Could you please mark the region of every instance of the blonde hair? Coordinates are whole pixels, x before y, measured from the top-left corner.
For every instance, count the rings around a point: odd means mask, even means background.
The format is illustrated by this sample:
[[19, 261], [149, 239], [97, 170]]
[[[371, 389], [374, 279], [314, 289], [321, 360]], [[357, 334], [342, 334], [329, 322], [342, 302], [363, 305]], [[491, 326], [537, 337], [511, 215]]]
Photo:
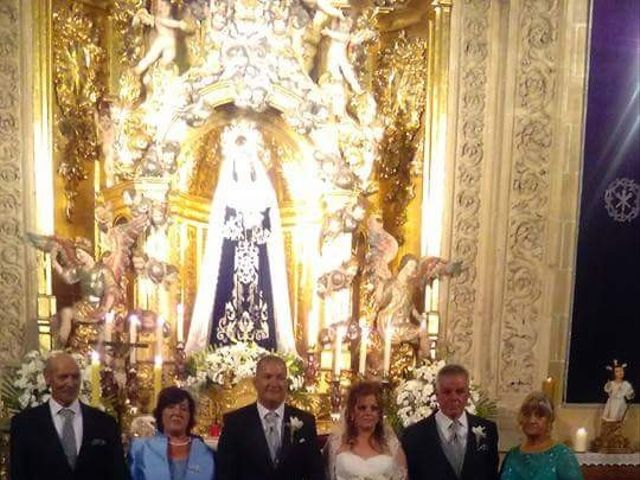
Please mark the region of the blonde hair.
[[550, 424], [554, 421], [555, 415], [554, 406], [548, 397], [542, 392], [537, 391], [529, 394], [524, 400], [519, 410], [517, 419], [519, 424], [522, 424], [524, 419], [532, 414], [536, 414], [537, 416], [546, 418]]

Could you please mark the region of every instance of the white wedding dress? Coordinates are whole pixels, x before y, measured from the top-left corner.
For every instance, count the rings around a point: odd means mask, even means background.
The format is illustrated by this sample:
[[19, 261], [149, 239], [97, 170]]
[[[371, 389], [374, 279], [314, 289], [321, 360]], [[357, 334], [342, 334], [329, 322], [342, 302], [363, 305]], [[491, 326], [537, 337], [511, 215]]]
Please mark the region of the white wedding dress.
[[332, 480], [407, 480], [407, 473], [403, 452], [397, 437], [389, 427], [385, 425], [385, 436], [387, 440], [388, 453], [384, 453], [367, 458], [363, 458], [352, 452], [341, 448], [342, 442], [342, 432], [336, 432], [330, 436], [325, 446], [324, 453], [327, 463], [327, 479]]
[[397, 470], [399, 470], [394, 459], [391, 455], [380, 454], [366, 459], [348, 451], [337, 454], [335, 468], [335, 476], [336, 480], [388, 480], [399, 478]]

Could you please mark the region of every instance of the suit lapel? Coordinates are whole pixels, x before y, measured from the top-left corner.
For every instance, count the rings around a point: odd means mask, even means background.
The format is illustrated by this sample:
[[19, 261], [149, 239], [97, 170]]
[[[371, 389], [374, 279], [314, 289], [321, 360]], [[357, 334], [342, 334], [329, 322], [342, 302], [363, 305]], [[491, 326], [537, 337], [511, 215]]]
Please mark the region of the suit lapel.
[[93, 437], [93, 429], [94, 425], [89, 410], [82, 404], [80, 404], [81, 408], [82, 416], [83, 433], [82, 434], [82, 441], [79, 452], [78, 459], [84, 454], [85, 454], [88, 447], [88, 444]]
[[473, 432], [473, 429], [476, 425], [475, 418], [467, 412], [467, 420], [468, 426], [467, 439], [464, 459], [463, 464], [461, 471], [461, 478], [466, 478], [467, 472], [473, 472], [473, 465], [475, 458], [477, 450], [476, 436]]
[[281, 441], [281, 447], [279, 455], [279, 465], [286, 458], [291, 446], [291, 439], [290, 424], [291, 410], [289, 406], [285, 404], [282, 427], [281, 432], [282, 432]]
[[[453, 479], [458, 478], [444, 451], [443, 440], [440, 436], [434, 412], [429, 418], [430, 420], [427, 424], [430, 439], [433, 445], [437, 445], [437, 449], [438, 461], [443, 465], [443, 469], [447, 472], [447, 476]], [[462, 471], [464, 471], [464, 464], [466, 461], [466, 452], [465, 454], [465, 458], [463, 462], [463, 467]], [[468, 451], [469, 444], [467, 442], [467, 447], [466, 451]]]
[[255, 440], [256, 445], [258, 449], [259, 456], [258, 458], [262, 457], [264, 463], [270, 471], [274, 468], [264, 430], [256, 403], [254, 403], [253, 408], [248, 410], [250, 430], [251, 430], [252, 436]]
[[46, 444], [53, 445], [53, 450], [51, 453], [55, 458], [57, 462], [61, 465], [61, 468], [71, 472], [71, 469], [69, 465], [59, 436], [55, 427], [51, 413], [51, 408], [48, 402], [41, 405], [40, 410], [38, 413], [43, 426], [42, 434], [46, 436], [47, 438]]

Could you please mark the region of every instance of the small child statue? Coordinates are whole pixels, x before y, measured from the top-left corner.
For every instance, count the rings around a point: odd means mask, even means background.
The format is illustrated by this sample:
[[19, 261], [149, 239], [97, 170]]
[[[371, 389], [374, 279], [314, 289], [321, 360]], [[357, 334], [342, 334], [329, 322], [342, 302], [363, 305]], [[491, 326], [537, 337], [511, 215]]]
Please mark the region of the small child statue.
[[605, 367], [613, 373], [613, 378], [605, 383], [604, 390], [609, 396], [602, 415], [601, 430], [599, 437], [595, 439], [593, 444], [594, 450], [606, 453], [626, 453], [631, 451], [629, 440], [622, 435], [622, 426], [628, 407], [628, 402], [634, 398], [634, 391], [632, 385], [624, 379], [626, 363], [618, 363], [618, 359], [614, 359], [612, 365]]
[[634, 398], [634, 391], [632, 386], [628, 381], [624, 380], [625, 370], [628, 364], [618, 364], [618, 361], [614, 359], [612, 365], [606, 367], [608, 370], [613, 372], [613, 379], [608, 381], [604, 386], [604, 390], [609, 396], [602, 417], [604, 421], [614, 422], [623, 420], [628, 407], [627, 402]]

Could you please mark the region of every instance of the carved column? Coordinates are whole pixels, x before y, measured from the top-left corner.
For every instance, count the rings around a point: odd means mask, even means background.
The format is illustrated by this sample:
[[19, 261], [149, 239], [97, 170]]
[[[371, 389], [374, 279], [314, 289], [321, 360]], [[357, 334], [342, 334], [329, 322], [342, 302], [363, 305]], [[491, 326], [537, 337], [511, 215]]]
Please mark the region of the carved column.
[[27, 321], [34, 313], [31, 286], [34, 282], [29, 273], [26, 247], [22, 241], [25, 224], [29, 224], [32, 214], [30, 210], [30, 196], [27, 190], [29, 184], [30, 160], [28, 136], [30, 131], [29, 104], [30, 84], [27, 67], [31, 60], [30, 37], [27, 28], [31, 26], [31, 14], [29, 2], [21, 2], [17, 0], [5, 0], [0, 5], [0, 333], [0, 368], [13, 363], [20, 358], [27, 343], [33, 347], [35, 343], [35, 329], [28, 335], [26, 329]]
[[464, 260], [469, 269], [449, 282], [446, 338], [451, 358], [469, 366], [475, 378], [498, 402], [505, 445], [514, 444], [515, 410], [526, 393], [540, 389], [542, 380], [551, 373], [557, 380], [561, 379], [572, 292], [579, 175], [581, 160], [584, 75], [588, 8], [576, 0], [520, 0], [516, 1], [466, 0], [453, 3], [449, 120], [449, 144], [447, 160], [447, 197], [445, 209], [444, 255]]

